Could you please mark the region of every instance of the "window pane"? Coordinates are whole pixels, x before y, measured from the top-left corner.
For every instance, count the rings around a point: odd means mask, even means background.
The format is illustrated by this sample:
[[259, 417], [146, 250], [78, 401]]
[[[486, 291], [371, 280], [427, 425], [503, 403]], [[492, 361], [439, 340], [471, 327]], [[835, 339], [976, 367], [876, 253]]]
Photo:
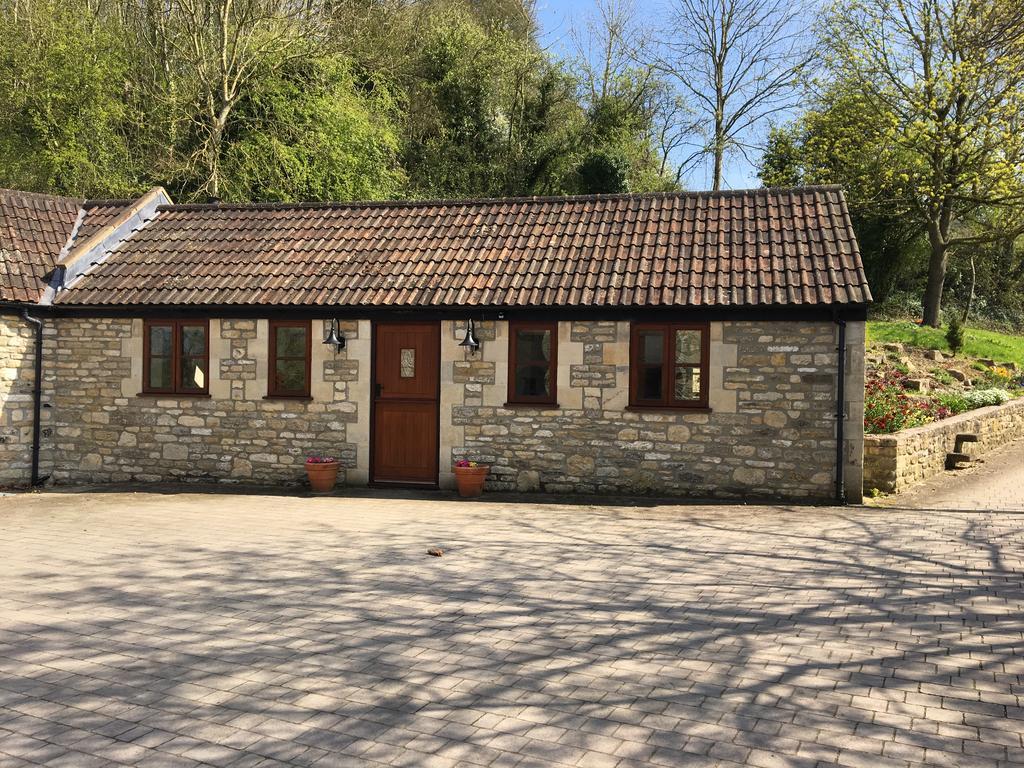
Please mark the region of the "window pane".
[[276, 331], [276, 353], [278, 357], [292, 357], [305, 358], [307, 346], [307, 331], [305, 327], [277, 326]]
[[202, 366], [204, 361], [199, 358], [186, 358], [182, 360], [181, 369], [181, 388], [191, 390], [201, 390], [205, 388], [205, 372]]
[[199, 356], [204, 355], [206, 343], [206, 330], [205, 326], [198, 326], [186, 325], [181, 327], [182, 337], [182, 356]]
[[415, 378], [415, 348], [404, 348], [400, 350], [400, 378]]
[[674, 398], [681, 401], [696, 400], [700, 400], [700, 389], [701, 385], [699, 368], [679, 367], [676, 371], [674, 389]]
[[550, 361], [551, 345], [551, 335], [549, 330], [518, 330], [517, 335], [517, 355], [520, 361]]
[[662, 389], [662, 376], [663, 368], [660, 366], [646, 366], [641, 369], [639, 380], [639, 398], [643, 400], [659, 400], [663, 398]]
[[663, 333], [659, 332], [644, 332], [640, 334], [641, 352], [641, 361], [645, 363], [661, 363], [663, 355], [663, 342], [664, 338]]
[[515, 392], [517, 396], [526, 397], [550, 397], [550, 367], [545, 365], [524, 365], [516, 367], [515, 384]]
[[276, 390], [284, 392], [305, 393], [307, 389], [306, 382], [306, 368], [304, 360], [279, 360], [276, 364]]
[[168, 356], [172, 354], [172, 344], [173, 328], [170, 326], [154, 326], [149, 327], [149, 338], [150, 354], [156, 356]]
[[149, 363], [149, 386], [154, 389], [170, 389], [172, 386], [172, 366], [170, 357], [151, 357]]
[[688, 364], [699, 365], [701, 361], [701, 330], [678, 330], [675, 334], [675, 362], [678, 364]]

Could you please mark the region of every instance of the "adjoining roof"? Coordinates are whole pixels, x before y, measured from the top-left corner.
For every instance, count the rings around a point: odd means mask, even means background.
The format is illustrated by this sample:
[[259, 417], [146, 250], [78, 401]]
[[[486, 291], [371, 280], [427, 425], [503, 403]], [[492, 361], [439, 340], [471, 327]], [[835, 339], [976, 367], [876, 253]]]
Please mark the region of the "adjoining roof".
[[98, 229], [115, 217], [130, 201], [93, 201], [4, 189], [0, 189], [0, 301], [24, 303], [37, 303], [46, 287], [47, 276], [53, 269], [63, 252], [78, 239]]
[[108, 226], [127, 208], [133, 205], [136, 200], [130, 199], [119, 199], [115, 200], [84, 200], [83, 207], [86, 212], [86, 216], [76, 235], [76, 243], [83, 242], [104, 227]]
[[55, 303], [81, 305], [256, 305], [369, 307], [518, 306], [600, 307], [805, 306], [864, 304], [871, 299], [842, 192], [833, 186], [733, 192], [589, 196], [492, 200], [280, 205], [200, 205], [160, 206], [156, 217], [59, 294]]

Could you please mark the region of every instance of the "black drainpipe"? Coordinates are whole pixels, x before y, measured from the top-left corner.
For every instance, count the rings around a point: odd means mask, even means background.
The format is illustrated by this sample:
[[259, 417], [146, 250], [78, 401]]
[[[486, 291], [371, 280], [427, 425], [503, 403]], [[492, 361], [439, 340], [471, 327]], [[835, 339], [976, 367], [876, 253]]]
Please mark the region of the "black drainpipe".
[[25, 310], [22, 314], [23, 319], [35, 326], [34, 380], [33, 395], [33, 428], [31, 466], [31, 487], [41, 486], [50, 476], [40, 477], [39, 472], [41, 433], [42, 382], [43, 344], [43, 323], [40, 319], [33, 317]]
[[841, 504], [846, 504], [844, 435], [845, 419], [845, 394], [846, 340], [846, 320], [837, 315], [835, 321], [838, 328], [838, 375], [836, 421], [837, 419], [836, 446], [836, 470], [835, 493], [836, 501]]

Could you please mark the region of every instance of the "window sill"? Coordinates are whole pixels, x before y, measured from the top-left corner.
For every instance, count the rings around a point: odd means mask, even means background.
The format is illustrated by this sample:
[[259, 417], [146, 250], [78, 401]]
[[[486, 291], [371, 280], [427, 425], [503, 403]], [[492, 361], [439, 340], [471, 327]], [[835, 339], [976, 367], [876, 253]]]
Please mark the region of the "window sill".
[[655, 412], [685, 414], [705, 414], [714, 412], [709, 406], [650, 406], [628, 405], [625, 410], [631, 412]]
[[263, 397], [264, 400], [298, 401], [301, 402], [312, 402], [314, 398], [309, 395], [268, 395]]
[[520, 402], [505, 402], [502, 407], [511, 409], [520, 408], [529, 408], [543, 410], [559, 409], [560, 407], [557, 402], [546, 403], [530, 402]]
[[185, 392], [144, 392], [137, 393], [136, 397], [149, 398], [176, 399], [211, 399], [210, 393], [203, 393], [197, 392], [193, 393]]

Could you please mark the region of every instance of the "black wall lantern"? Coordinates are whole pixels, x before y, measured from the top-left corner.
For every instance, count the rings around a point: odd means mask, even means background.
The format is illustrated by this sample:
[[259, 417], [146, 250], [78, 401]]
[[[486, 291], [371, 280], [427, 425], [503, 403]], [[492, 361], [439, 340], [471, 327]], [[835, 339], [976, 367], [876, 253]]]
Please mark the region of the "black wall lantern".
[[468, 348], [471, 353], [478, 351], [480, 347], [480, 343], [475, 335], [475, 327], [473, 319], [471, 317], [468, 322], [464, 339], [460, 343], [458, 346]]
[[332, 319], [329, 332], [323, 343], [326, 345], [333, 346], [336, 353], [345, 348], [346, 342], [345, 338], [338, 331], [338, 324], [336, 319]]

